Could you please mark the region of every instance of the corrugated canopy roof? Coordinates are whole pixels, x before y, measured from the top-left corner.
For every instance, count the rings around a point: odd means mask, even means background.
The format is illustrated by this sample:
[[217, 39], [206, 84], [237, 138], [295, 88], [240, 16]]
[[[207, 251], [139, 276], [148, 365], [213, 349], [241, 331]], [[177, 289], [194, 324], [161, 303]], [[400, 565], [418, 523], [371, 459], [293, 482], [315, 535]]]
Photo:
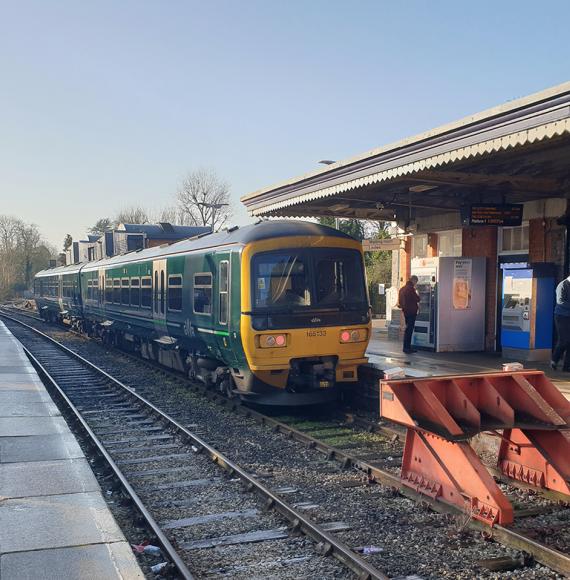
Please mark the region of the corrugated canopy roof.
[[404, 140], [328, 166], [319, 170], [245, 196], [241, 199], [252, 215], [283, 216], [338, 215], [376, 219], [393, 219], [412, 206], [420, 214], [457, 210], [467, 203], [503, 200], [513, 202], [565, 195], [568, 188], [569, 172], [567, 160], [570, 153], [570, 81], [556, 87], [519, 99]]

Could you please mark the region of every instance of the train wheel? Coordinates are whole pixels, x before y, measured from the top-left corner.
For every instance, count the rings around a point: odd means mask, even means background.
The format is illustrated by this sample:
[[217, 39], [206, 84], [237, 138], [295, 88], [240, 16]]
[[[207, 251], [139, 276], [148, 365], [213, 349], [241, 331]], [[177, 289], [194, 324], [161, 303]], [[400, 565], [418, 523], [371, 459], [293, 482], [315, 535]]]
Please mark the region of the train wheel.
[[232, 399], [235, 397], [233, 379], [230, 374], [221, 381], [219, 386], [220, 390], [227, 398]]

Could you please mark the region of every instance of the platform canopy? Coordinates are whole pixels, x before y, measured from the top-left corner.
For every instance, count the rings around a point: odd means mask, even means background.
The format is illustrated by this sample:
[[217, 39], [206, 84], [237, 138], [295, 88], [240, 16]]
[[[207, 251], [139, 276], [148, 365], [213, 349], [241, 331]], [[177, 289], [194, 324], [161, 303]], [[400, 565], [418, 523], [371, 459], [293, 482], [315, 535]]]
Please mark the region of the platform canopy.
[[570, 195], [570, 81], [560, 85], [505, 104], [387, 146], [329, 165], [322, 169], [246, 195], [241, 199], [252, 216], [286, 216], [293, 217], [328, 216], [408, 222], [412, 218], [449, 212], [457, 214], [462, 208], [478, 203], [516, 203]]

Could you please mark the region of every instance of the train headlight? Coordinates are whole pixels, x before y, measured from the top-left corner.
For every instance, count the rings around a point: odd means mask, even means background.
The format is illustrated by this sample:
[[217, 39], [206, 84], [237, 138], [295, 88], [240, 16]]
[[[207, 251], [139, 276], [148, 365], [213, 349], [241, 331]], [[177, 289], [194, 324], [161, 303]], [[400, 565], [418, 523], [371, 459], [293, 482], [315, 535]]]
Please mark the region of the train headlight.
[[350, 343], [361, 342], [366, 341], [368, 337], [368, 333], [367, 329], [345, 329], [340, 332], [340, 343]]
[[284, 334], [278, 334], [274, 335], [259, 335], [259, 348], [281, 348], [287, 346], [287, 336]]

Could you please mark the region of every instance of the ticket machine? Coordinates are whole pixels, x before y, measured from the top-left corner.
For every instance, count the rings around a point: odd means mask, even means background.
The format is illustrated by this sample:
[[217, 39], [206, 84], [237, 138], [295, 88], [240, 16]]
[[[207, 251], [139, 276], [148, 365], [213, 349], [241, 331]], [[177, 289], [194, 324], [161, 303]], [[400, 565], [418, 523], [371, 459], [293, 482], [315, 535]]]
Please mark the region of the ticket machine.
[[411, 264], [411, 273], [418, 277], [417, 291], [420, 297], [419, 313], [416, 320], [412, 342], [415, 347], [443, 352], [448, 351], [484, 351], [485, 331], [486, 257], [441, 257], [439, 258], [414, 258]]
[[501, 322], [501, 343], [504, 357], [532, 361], [549, 360], [551, 356], [553, 329], [553, 315], [555, 295], [555, 266], [550, 263], [506, 263], [501, 265], [503, 273]]

